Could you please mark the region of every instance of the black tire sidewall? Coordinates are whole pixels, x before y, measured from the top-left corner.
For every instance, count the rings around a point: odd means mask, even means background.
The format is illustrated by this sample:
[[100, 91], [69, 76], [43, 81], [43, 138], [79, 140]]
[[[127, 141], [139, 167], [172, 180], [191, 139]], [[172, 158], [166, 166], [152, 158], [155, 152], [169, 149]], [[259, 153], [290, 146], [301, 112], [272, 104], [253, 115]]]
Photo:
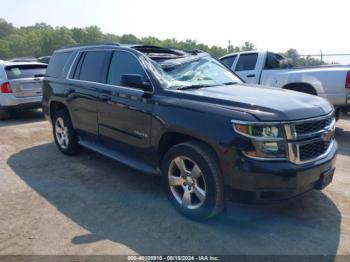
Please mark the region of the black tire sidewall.
[[[206, 160], [201, 154], [200, 152], [192, 147], [185, 144], [181, 144], [176, 146], [175, 146], [166, 153], [162, 163], [162, 177], [165, 190], [169, 199], [178, 211], [188, 217], [196, 219], [204, 219], [209, 218], [215, 208], [216, 200], [216, 182], [213, 175], [214, 170], [211, 169]], [[168, 179], [168, 173], [169, 167], [174, 158], [178, 157], [183, 156], [188, 158], [194, 161], [198, 165], [202, 172], [205, 180], [206, 186], [206, 199], [202, 206], [196, 209], [192, 210], [184, 208], [177, 202], [171, 191]]]

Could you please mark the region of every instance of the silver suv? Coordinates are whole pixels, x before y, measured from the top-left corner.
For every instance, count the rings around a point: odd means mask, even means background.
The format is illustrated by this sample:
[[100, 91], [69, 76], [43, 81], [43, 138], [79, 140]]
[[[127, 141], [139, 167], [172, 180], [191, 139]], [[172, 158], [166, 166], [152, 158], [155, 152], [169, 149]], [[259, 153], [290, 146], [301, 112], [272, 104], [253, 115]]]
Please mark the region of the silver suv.
[[47, 65], [42, 63], [34, 62], [12, 62], [0, 61], [0, 120], [6, 119], [10, 117], [10, 112], [12, 111], [26, 109], [35, 109], [41, 107], [42, 95], [42, 81], [45, 74]]

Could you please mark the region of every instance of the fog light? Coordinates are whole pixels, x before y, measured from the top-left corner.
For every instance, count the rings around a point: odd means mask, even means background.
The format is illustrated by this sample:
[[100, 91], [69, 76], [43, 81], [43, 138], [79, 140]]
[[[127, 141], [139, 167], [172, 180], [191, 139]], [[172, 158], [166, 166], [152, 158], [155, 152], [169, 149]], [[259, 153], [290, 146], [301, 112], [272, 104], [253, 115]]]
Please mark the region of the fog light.
[[262, 146], [262, 150], [266, 153], [277, 153], [279, 150], [279, 146], [277, 142], [264, 142]]

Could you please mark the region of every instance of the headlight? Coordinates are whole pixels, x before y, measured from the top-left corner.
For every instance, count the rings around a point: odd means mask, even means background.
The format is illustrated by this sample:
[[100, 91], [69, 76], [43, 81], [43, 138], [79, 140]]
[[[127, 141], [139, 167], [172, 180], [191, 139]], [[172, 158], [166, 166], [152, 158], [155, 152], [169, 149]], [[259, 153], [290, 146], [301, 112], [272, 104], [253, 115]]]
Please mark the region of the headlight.
[[287, 146], [283, 126], [278, 123], [241, 123], [233, 122], [233, 127], [235, 132], [249, 138], [251, 141], [250, 145], [242, 151], [244, 155], [252, 158], [267, 159], [287, 159]]
[[257, 138], [270, 139], [283, 138], [283, 132], [279, 126], [277, 125], [264, 125], [242, 124], [234, 123], [234, 128], [236, 132], [248, 137]]

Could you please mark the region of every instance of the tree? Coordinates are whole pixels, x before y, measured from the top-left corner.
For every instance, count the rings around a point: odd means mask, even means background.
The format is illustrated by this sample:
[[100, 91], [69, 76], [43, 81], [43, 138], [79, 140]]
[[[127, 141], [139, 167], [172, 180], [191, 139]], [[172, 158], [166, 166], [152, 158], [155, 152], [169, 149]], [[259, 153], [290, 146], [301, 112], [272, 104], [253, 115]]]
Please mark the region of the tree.
[[314, 58], [310, 56], [306, 56], [305, 58], [301, 57], [296, 49], [292, 49], [292, 48], [288, 50], [283, 54], [288, 58], [289, 58], [294, 66], [315, 66], [324, 64], [321, 60], [317, 59]]
[[123, 35], [122, 35], [120, 39], [120, 43], [125, 44], [137, 44], [141, 43], [141, 40], [137, 38], [137, 37], [132, 34], [125, 34]]
[[10, 23], [6, 22], [7, 21], [1, 18], [0, 19], [0, 39], [1, 39], [13, 33], [15, 30], [14, 26]]
[[54, 50], [67, 46], [75, 45], [78, 43], [73, 39], [73, 34], [71, 30], [64, 27], [60, 27], [62, 28], [55, 28], [54, 30], [50, 29], [46, 29], [42, 31], [41, 30], [40, 39], [40, 43], [41, 49], [40, 56], [48, 55], [52, 54]]
[[242, 52], [243, 51], [250, 51], [255, 49], [255, 48], [254, 44], [253, 44], [249, 42], [245, 42], [243, 46], [240, 48]]
[[[118, 42], [124, 44], [142, 44], [153, 45], [163, 47], [175, 48], [189, 50], [201, 50], [208, 53], [214, 57], [218, 58], [226, 54], [231, 53], [254, 50], [255, 45], [247, 41], [241, 46], [234, 46], [230, 40], [226, 47], [216, 46], [209, 46], [203, 43], [199, 43], [195, 40], [187, 39], [184, 41], [179, 41], [173, 38], [162, 40], [152, 36], [139, 38], [132, 34], [125, 34], [121, 36], [110, 34], [104, 34], [98, 26], [91, 26], [83, 28], [74, 28], [70, 29], [65, 27], [58, 27], [54, 28], [46, 23], [37, 23], [32, 26], [17, 28], [5, 20], [0, 18], [0, 59], [8, 59], [20, 56], [33, 56], [38, 57], [52, 54], [54, 50], [67, 46], [79, 44], [105, 43], [108, 42]], [[308, 57], [302, 58], [296, 49], [289, 49], [285, 54], [296, 66], [309, 65], [321, 65], [321, 61], [312, 57]]]

